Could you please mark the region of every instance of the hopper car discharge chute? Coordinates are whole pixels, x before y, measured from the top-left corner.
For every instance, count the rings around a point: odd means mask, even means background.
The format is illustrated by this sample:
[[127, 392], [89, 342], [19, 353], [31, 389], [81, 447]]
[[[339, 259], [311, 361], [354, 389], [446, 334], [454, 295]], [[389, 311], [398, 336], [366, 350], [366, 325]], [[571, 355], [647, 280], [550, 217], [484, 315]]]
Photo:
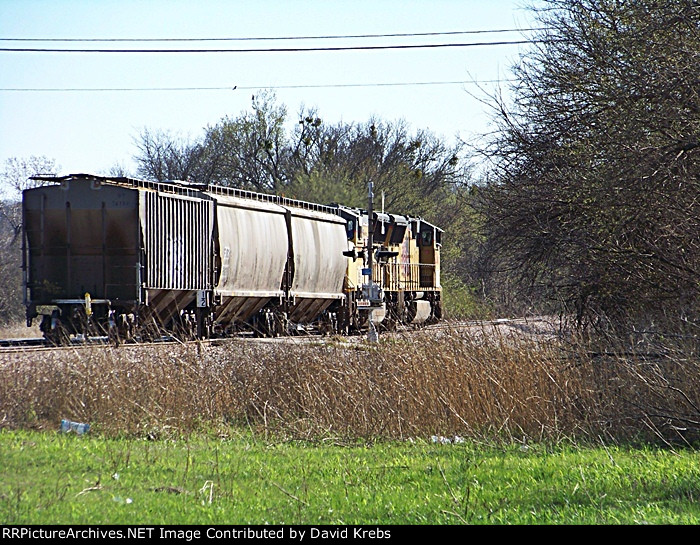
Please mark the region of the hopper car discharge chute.
[[285, 209], [272, 202], [260, 201], [222, 194], [211, 194], [216, 200], [215, 268], [217, 277], [213, 293], [214, 305], [214, 328], [220, 332], [232, 332], [241, 328], [271, 301], [281, 302], [284, 296], [282, 281], [288, 257], [289, 248], [286, 233]]

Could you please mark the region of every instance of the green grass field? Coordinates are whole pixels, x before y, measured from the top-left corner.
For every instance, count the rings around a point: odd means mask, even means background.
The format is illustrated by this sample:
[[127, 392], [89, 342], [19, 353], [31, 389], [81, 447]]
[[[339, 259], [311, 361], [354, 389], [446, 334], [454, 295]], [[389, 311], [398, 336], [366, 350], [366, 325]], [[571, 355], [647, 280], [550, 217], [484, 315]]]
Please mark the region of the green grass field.
[[[15, 351], [4, 353], [0, 362], [0, 524], [259, 525], [446, 525], [469, 524], [518, 525], [620, 524], [693, 525], [700, 523], [700, 463], [698, 417], [700, 402], [700, 364], [694, 344], [683, 339], [603, 351], [580, 340], [533, 334], [527, 323], [513, 329], [447, 327], [437, 330], [384, 336], [379, 344], [335, 338], [285, 339], [273, 343], [233, 340], [202, 343]], [[91, 424], [90, 432], [82, 436], [58, 432], [62, 417]], [[430, 441], [433, 435], [465, 438], [449, 445]]]
[[504, 447], [478, 445], [470, 441], [442, 445], [428, 440], [347, 444], [272, 441], [243, 431], [224, 438], [195, 435], [179, 440], [154, 440], [65, 434], [55, 431], [0, 431], [0, 523], [5, 524], [57, 524], [296, 525], [555, 524], [700, 524], [700, 454], [695, 450], [605, 447], [593, 448], [516, 444]]

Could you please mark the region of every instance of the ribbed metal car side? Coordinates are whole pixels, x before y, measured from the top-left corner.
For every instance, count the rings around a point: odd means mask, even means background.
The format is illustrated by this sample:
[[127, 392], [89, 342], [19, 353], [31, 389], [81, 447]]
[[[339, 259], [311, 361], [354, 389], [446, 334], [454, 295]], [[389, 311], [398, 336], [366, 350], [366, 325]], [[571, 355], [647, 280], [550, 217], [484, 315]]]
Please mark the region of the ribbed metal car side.
[[25, 274], [27, 317], [32, 318], [39, 313], [45, 315], [43, 328], [56, 329], [57, 319], [67, 333], [82, 332], [89, 315], [92, 322], [108, 329], [107, 322], [128, 315], [141, 316], [167, 327], [185, 311], [192, 312], [196, 295], [212, 288], [212, 273], [214, 201], [202, 193], [173, 184], [159, 184], [121, 178], [117, 179], [81, 174], [47, 179], [54, 184], [24, 191], [23, 199], [25, 250]]
[[283, 298], [282, 282], [288, 255], [288, 239], [284, 208], [274, 203], [228, 195], [216, 194], [217, 223], [216, 238], [218, 261], [217, 265], [218, 275], [214, 292], [215, 299], [220, 302], [216, 309], [215, 322], [226, 325], [238, 322], [244, 322], [273, 299]]
[[183, 310], [192, 306], [198, 292], [210, 290], [212, 286], [212, 268], [214, 216], [214, 201], [204, 194], [192, 192], [188, 194], [169, 193], [150, 189], [139, 189], [139, 215], [142, 244], [142, 265], [140, 283], [143, 288], [144, 305], [154, 314], [160, 323], [167, 324]]
[[348, 249], [348, 244], [345, 220], [337, 215], [319, 211], [288, 207], [288, 225], [293, 256], [293, 275], [289, 289], [289, 295], [294, 303], [290, 310], [290, 319], [295, 322], [305, 323], [312, 321], [335, 301], [344, 299], [343, 284], [346, 273], [348, 258], [342, 254]]

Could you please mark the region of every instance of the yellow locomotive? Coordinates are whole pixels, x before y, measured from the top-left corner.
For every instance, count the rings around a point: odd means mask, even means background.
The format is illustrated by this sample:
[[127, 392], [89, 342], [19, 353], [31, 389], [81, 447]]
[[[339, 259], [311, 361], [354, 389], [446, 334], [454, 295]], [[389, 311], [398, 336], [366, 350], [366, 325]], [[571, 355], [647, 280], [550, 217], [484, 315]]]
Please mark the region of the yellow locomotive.
[[346, 221], [347, 236], [350, 249], [344, 253], [349, 258], [344, 286], [346, 297], [344, 310], [347, 314], [343, 322], [351, 329], [360, 329], [366, 326], [371, 312], [373, 321], [380, 323], [387, 329], [392, 329], [398, 324], [418, 324], [439, 320], [442, 316], [440, 273], [440, 253], [443, 230], [422, 219], [350, 208], [339, 206], [340, 214]]

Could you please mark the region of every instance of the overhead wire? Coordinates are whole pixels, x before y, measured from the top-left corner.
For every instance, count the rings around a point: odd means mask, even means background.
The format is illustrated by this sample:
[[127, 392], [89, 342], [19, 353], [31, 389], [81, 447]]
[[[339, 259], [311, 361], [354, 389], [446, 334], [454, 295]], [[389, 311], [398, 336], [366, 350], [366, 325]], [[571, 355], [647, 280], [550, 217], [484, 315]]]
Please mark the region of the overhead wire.
[[510, 79], [495, 79], [491, 80], [432, 81], [422, 82], [386, 82], [331, 84], [303, 84], [281, 85], [258, 85], [206, 87], [118, 87], [94, 88], [0, 88], [0, 92], [128, 92], [133, 91], [137, 92], [158, 91], [215, 91], [272, 89], [270, 90], [293, 89], [338, 88], [379, 87], [418, 86], [483, 84], [490, 83], [504, 83], [514, 81]]
[[[309, 47], [260, 48], [204, 49], [158, 49], [52, 48], [0, 48], [0, 52], [85, 53], [251, 53], [374, 50], [384, 50], [461, 47], [512, 45], [534, 43], [541, 40], [525, 39], [496, 41], [456, 43], [399, 44]], [[413, 37], [519, 32], [547, 30], [543, 28], [505, 29], [496, 29], [409, 33], [301, 36], [205, 38], [13, 38], [3, 37], [0, 41], [33, 42], [200, 42], [223, 41], [343, 39]], [[294, 89], [372, 87], [445, 85], [492, 83], [498, 83], [510, 80], [486, 80], [484, 81], [444, 81], [326, 84], [277, 85], [265, 86], [185, 87], [59, 88], [0, 88], [0, 92], [118, 92], [141, 91], [207, 91], [267, 89]]]
[[489, 46], [540, 43], [544, 40], [521, 40], [455, 43], [422, 44], [338, 46], [278, 48], [250, 48], [212, 49], [116, 49], [92, 48], [88, 49], [80, 48], [0, 48], [0, 52], [81, 53], [132, 53], [169, 54], [176, 53], [180, 54], [201, 53], [273, 53], [296, 52], [353, 51], [386, 50], [397, 50], [441, 48]]
[[331, 35], [285, 36], [232, 37], [166, 38], [22, 38], [0, 37], [0, 41], [33, 42], [199, 42], [226, 41], [268, 41], [291, 40], [342, 39], [373, 38], [414, 37], [478, 34], [524, 32], [547, 30], [543, 26], [539, 28], [466, 30], [460, 31], [426, 32], [400, 33], [368, 34]]

